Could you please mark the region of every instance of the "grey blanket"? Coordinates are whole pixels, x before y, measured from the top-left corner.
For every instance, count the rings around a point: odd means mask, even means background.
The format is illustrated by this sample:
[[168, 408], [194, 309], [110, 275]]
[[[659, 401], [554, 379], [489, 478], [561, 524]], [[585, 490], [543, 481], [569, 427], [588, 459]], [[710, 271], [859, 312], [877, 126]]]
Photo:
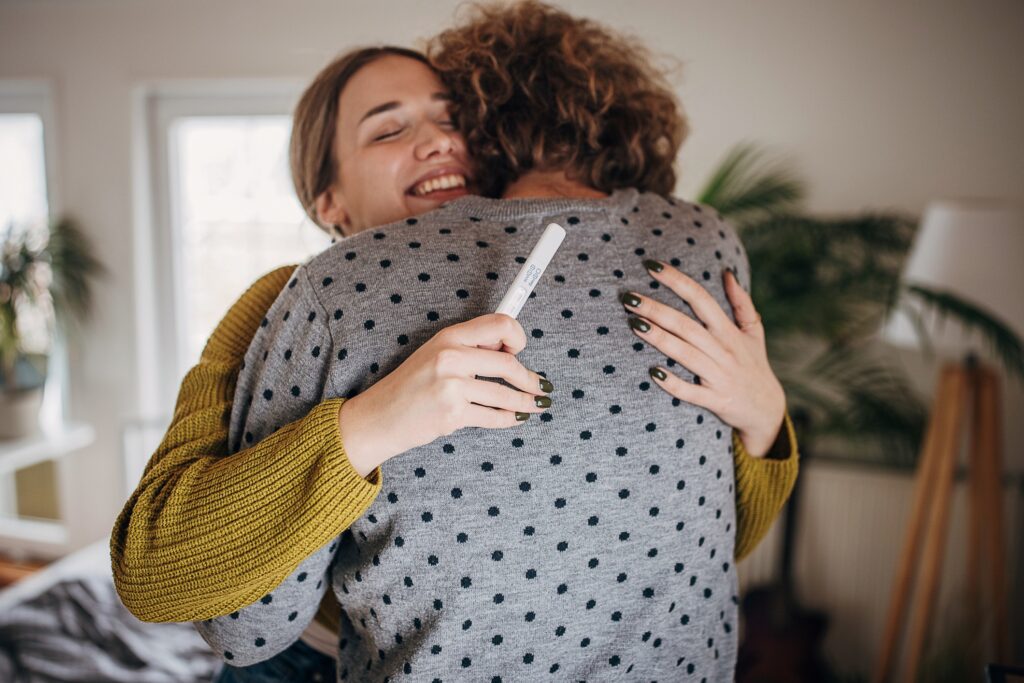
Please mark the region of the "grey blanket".
[[172, 683], [211, 681], [221, 666], [190, 624], [146, 624], [133, 617], [119, 600], [109, 577], [84, 576], [58, 582], [46, 591], [0, 612], [0, 681], [7, 683], [30, 683], [60, 681], [146, 683]]

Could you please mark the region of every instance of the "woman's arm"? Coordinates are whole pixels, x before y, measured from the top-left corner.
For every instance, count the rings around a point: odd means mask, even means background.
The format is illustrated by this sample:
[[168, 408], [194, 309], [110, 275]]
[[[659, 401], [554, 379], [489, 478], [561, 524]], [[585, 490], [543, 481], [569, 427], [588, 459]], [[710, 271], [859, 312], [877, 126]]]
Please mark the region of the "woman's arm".
[[[308, 415], [285, 426], [260, 443], [229, 457], [227, 425], [241, 360], [264, 316], [295, 268], [286, 266], [263, 277], [240, 298], [214, 331], [198, 363], [184, 378], [171, 426], [147, 466], [140, 483], [117, 518], [110, 541], [113, 574], [119, 595], [130, 611], [143, 621], [196, 621], [224, 615], [263, 598], [295, 572], [301, 561], [329, 542], [363, 514], [379, 493], [381, 484], [379, 467], [363, 477], [353, 468], [344, 451], [338, 427], [338, 415], [344, 399], [331, 399], [316, 405]], [[338, 504], [321, 508], [294, 505], [294, 501], [307, 498], [310, 485]], [[267, 553], [267, 538], [305, 538], [304, 544], [274, 543], [275, 552]], [[252, 561], [237, 555], [237, 548], [252, 548]], [[273, 487], [259, 486], [275, 473]]]
[[[274, 489], [297, 478], [289, 459], [281, 457], [281, 448], [275, 448], [248, 492], [253, 512], [262, 516], [265, 524], [281, 526], [268, 535], [255, 524], [252, 537], [224, 538], [221, 553], [226, 559], [243, 555], [271, 569], [285, 567], [289, 575], [232, 613], [195, 623], [197, 629], [214, 651], [233, 665], [248, 665], [271, 658], [297, 640], [315, 614], [330, 583], [329, 568], [336, 553], [345, 551], [342, 544], [353, 542], [351, 534], [336, 535], [340, 530], [324, 523], [301, 531], [279, 521], [294, 509], [307, 510], [312, 520], [328, 520], [335, 516], [340, 502], [334, 493], [319, 486], [323, 479], [315, 469], [298, 478], [298, 488], [283, 501], [274, 500]], [[327, 316], [304, 269], [299, 267], [263, 318], [253, 337], [238, 378], [229, 439], [250, 442], [275, 442], [283, 430], [278, 425], [299, 419], [309, 411], [319, 409], [325, 392], [339, 393], [329, 386], [333, 343]], [[300, 556], [298, 564], [284, 564], [284, 557]], [[336, 423], [332, 430], [338, 440]]]
[[330, 564], [339, 543], [343, 543], [347, 534], [343, 534], [305, 559], [293, 572], [271, 592], [251, 604], [228, 615], [208, 619], [194, 624], [197, 630], [214, 652], [226, 662], [235, 666], [247, 666], [269, 659], [283, 651], [298, 639], [315, 615], [326, 591], [330, 589]]
[[744, 559], [761, 541], [775, 520], [792, 491], [798, 473], [799, 461], [797, 440], [791, 419], [787, 411], [784, 416], [784, 422], [770, 451], [764, 457], [754, 457], [750, 455], [737, 433], [733, 431], [733, 445], [736, 487], [736, 518], [737, 524], [734, 554], [736, 561]]

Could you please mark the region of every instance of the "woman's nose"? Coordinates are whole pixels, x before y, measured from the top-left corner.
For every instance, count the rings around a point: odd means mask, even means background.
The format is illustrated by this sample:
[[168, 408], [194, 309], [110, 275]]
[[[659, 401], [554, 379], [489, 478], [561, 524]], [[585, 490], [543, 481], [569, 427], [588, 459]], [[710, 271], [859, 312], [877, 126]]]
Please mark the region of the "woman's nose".
[[454, 152], [456, 147], [456, 133], [431, 122], [422, 126], [416, 148], [416, 154], [419, 159], [425, 160], [432, 156], [450, 154]]

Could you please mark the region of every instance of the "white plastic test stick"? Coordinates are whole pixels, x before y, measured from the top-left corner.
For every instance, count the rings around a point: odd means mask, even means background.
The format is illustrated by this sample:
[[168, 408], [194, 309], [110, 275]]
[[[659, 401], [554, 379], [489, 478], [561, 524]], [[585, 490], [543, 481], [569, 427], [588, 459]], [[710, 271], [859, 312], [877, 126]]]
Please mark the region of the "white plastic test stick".
[[516, 318], [555, 253], [566, 235], [565, 228], [555, 223], [551, 223], [547, 227], [518, 273], [496, 310], [497, 313], [503, 313]]

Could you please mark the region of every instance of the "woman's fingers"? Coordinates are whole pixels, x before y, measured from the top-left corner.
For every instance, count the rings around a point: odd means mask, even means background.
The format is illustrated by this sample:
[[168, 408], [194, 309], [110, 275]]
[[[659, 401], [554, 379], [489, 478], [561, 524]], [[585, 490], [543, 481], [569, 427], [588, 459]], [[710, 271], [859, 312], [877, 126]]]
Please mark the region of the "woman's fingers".
[[494, 348], [516, 355], [526, 347], [527, 337], [521, 325], [515, 318], [502, 313], [492, 313], [479, 316], [470, 320], [450, 326], [443, 331], [450, 341], [459, 346], [473, 347]]
[[760, 338], [764, 338], [764, 328], [760, 321], [760, 317], [749, 294], [740, 284], [731, 270], [727, 269], [723, 275], [726, 294], [732, 306], [737, 327], [745, 334], [750, 334]]
[[658, 365], [650, 370], [650, 376], [668, 393], [674, 397], [686, 402], [706, 408], [717, 414], [720, 409], [716, 400], [716, 392], [699, 384], [692, 383], [684, 380], [675, 374]]
[[473, 404], [467, 404], [463, 411], [463, 427], [479, 427], [491, 429], [499, 429], [513, 427], [526, 421], [517, 419], [516, 414], [506, 410]]
[[470, 347], [462, 348], [455, 347], [440, 350], [437, 355], [437, 373], [442, 376], [471, 378], [475, 376], [494, 377], [501, 378], [522, 392], [542, 395], [550, 391], [551, 385], [544, 377], [522, 365], [515, 356], [510, 353]]
[[552, 404], [551, 398], [545, 395], [535, 395], [520, 391], [489, 381], [481, 379], [468, 379], [463, 381], [465, 399], [473, 403], [502, 410], [513, 414], [517, 412], [524, 413], [538, 413], [547, 410]]
[[[630, 320], [630, 325], [636, 335], [656, 348], [673, 360], [679, 363], [696, 375], [711, 380], [713, 384], [718, 374], [718, 365], [712, 358], [689, 342], [664, 329], [657, 325], [650, 325], [650, 321], [640, 318]], [[649, 330], [644, 331], [636, 321], [648, 323]]]
[[[655, 279], [668, 287], [688, 304], [696, 316], [722, 345], [728, 347], [730, 336], [736, 332], [736, 326], [709, 292], [696, 281], [672, 266], [659, 261], [645, 260], [645, 266]], [[661, 266], [660, 273], [656, 268], [652, 268], [650, 264], [657, 264]]]
[[[697, 321], [676, 309], [649, 298], [638, 295], [629, 291], [621, 300], [626, 310], [635, 313], [653, 323], [664, 332], [656, 330], [646, 334], [641, 334], [642, 339], [650, 339], [660, 350], [668, 352], [656, 342], [666, 332], [688, 343], [718, 363], [727, 362], [726, 351], [719, 341]], [[630, 305], [630, 302], [640, 301], [637, 306]], [[678, 357], [672, 359], [682, 362]]]

